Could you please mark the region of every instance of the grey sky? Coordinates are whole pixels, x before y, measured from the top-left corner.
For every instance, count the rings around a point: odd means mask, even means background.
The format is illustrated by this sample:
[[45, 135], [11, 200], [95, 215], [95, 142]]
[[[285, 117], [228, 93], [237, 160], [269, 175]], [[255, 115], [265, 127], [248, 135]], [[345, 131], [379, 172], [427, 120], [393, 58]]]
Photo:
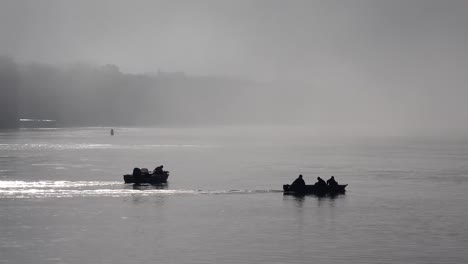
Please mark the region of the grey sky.
[[100, 64], [116, 63], [124, 72], [184, 71], [191, 74], [240, 76], [244, 78], [273, 81], [281, 85], [303, 85], [312, 91], [319, 89], [336, 96], [327, 102], [331, 109], [345, 104], [347, 99], [355, 101], [350, 115], [366, 113], [369, 120], [380, 119], [410, 124], [420, 122], [441, 127], [448, 123], [450, 127], [465, 128], [468, 109], [464, 101], [468, 94], [466, 87], [468, 64], [468, 1], [398, 0], [350, 0], [336, 1], [330, 0], [280, 1], [276, 0], [250, 1], [233, 0], [175, 1], [133, 1], [111, 0], [106, 1], [86, 0], [75, 1], [57, 0], [0, 0], [0, 54], [12, 55], [19, 62], [67, 63], [76, 61]]

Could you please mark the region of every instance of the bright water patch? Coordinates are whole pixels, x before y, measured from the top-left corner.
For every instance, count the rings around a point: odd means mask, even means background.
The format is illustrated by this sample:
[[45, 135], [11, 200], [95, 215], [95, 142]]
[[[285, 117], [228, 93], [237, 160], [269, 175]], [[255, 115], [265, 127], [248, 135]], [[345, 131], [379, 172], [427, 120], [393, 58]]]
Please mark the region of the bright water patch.
[[0, 181], [0, 189], [14, 189], [37, 188], [73, 188], [82, 187], [101, 186], [120, 185], [123, 183], [115, 181], [111, 182], [99, 181]]
[[210, 195], [233, 194], [252, 194], [278, 192], [283, 192], [279, 190], [186, 190], [180, 189], [176, 190], [166, 189], [166, 186], [140, 185], [125, 184], [115, 181], [24, 181], [0, 181], [0, 198], [55, 198], [78, 197], [122, 197], [134, 195], [146, 196], [161, 195], [180, 195], [184, 194], [195, 195]]

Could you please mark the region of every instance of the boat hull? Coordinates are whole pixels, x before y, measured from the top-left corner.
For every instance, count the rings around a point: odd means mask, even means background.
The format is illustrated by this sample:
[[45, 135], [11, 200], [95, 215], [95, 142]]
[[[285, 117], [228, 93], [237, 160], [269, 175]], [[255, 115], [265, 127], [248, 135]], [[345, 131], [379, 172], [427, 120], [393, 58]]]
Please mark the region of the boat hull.
[[321, 187], [314, 185], [306, 185], [302, 187], [294, 187], [288, 184], [284, 185], [283, 184], [283, 188], [284, 194], [292, 194], [303, 195], [307, 194], [324, 195], [329, 195], [344, 194], [347, 184], [343, 185], [331, 186], [325, 186]]
[[137, 183], [137, 184], [141, 183], [156, 184], [167, 183], [167, 180], [169, 176], [169, 173], [163, 173], [159, 174], [152, 174], [142, 175], [139, 177], [135, 177], [131, 174], [127, 174], [123, 176], [124, 178], [125, 183]]

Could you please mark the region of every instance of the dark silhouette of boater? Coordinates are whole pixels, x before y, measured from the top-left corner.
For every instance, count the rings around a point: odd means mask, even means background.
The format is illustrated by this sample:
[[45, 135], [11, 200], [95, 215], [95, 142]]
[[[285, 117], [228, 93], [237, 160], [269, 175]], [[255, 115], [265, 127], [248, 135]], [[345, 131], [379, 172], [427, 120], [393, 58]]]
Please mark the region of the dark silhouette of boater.
[[157, 167], [153, 170], [153, 174], [163, 173], [163, 165], [161, 165]]
[[334, 178], [334, 176], [330, 176], [332, 177], [326, 181], [327, 185], [330, 186], [337, 186], [338, 184]]
[[327, 186], [326, 182], [322, 179], [323, 178], [317, 177], [317, 182], [314, 184], [315, 186], [323, 188], [323, 187], [327, 187]]
[[133, 170], [133, 174], [134, 178], [138, 180], [142, 178], [142, 176], [141, 169], [139, 168], [134, 168]]
[[114, 129], [111, 129], [110, 131], [110, 135], [113, 136], [114, 134]]
[[291, 189], [292, 188], [298, 189], [305, 188], [306, 185], [302, 175], [298, 175], [300, 176], [295, 180], [293, 182], [291, 185]]

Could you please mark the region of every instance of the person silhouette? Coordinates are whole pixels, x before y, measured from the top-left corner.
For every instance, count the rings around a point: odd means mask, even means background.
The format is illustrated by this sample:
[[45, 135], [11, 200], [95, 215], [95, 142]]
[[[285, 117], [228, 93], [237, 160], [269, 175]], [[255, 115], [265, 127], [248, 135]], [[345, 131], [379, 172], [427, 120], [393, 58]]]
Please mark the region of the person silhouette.
[[303, 177], [301, 173], [298, 178], [292, 182], [294, 183], [291, 184], [291, 188], [301, 188], [305, 187], [305, 184], [306, 186], [304, 179], [303, 181]]
[[155, 174], [159, 173], [163, 173], [163, 165], [159, 165], [161, 166], [156, 167], [153, 172]]
[[142, 176], [142, 173], [140, 168], [137, 167], [133, 169], [133, 173], [132, 174], [135, 180], [140, 180]]
[[330, 176], [332, 177], [326, 181], [327, 185], [330, 186], [337, 186], [338, 184], [334, 178], [334, 176]]
[[316, 181], [315, 186], [320, 187], [325, 187], [327, 186], [326, 182], [322, 179], [323, 178], [317, 177], [317, 183]]

